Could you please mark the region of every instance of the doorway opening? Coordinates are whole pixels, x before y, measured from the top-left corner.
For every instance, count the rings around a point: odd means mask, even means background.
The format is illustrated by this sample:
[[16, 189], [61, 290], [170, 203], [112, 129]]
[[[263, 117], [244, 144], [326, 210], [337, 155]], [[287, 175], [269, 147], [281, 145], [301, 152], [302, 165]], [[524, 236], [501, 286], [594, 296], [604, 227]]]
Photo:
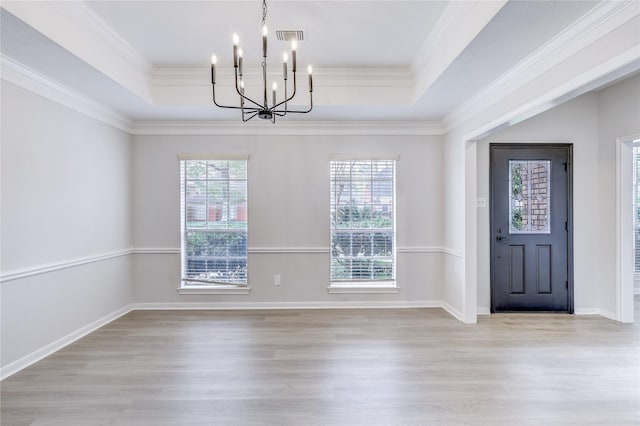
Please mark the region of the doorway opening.
[[490, 144], [490, 168], [491, 312], [545, 311], [573, 313], [572, 161], [572, 144]]

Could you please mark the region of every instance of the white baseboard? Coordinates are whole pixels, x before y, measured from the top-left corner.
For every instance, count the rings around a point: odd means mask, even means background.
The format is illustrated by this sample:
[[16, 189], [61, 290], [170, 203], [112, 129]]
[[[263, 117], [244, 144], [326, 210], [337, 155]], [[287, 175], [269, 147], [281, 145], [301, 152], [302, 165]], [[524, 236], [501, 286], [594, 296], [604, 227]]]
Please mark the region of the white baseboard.
[[491, 315], [491, 312], [489, 307], [479, 307], [481, 306], [477, 307], [477, 315]]
[[463, 317], [462, 313], [446, 302], [442, 301], [440, 306], [451, 315], [458, 320], [464, 323]]
[[599, 315], [613, 320], [617, 320], [617, 315], [613, 312], [612, 312], [598, 308], [578, 308], [574, 310], [574, 315]]
[[74, 342], [92, 332], [120, 317], [128, 313], [132, 310], [132, 305], [128, 305], [96, 320], [51, 343], [46, 345], [27, 355], [0, 368], [0, 381], [35, 363]]
[[226, 302], [162, 303], [136, 303], [132, 305], [132, 310], [262, 310], [313, 309], [365, 309], [410, 308], [439, 308], [443, 307], [442, 301], [431, 301], [426, 300], [422, 301], [349, 301], [339, 302], [335, 301], [327, 302]]

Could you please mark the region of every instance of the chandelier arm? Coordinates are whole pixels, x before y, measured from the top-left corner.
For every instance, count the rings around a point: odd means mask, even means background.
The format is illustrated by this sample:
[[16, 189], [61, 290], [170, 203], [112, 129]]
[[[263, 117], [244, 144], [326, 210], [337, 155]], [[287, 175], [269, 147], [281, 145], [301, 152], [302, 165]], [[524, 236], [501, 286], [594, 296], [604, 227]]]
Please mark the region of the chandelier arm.
[[[288, 107], [287, 96], [287, 80], [285, 77], [284, 82], [284, 88], [285, 94], [284, 99], [285, 97], [284, 108], [285, 112], [284, 115], [286, 115]], [[275, 106], [274, 107], [275, 109]]]
[[[289, 110], [288, 109], [287, 114], [304, 114], [308, 113], [312, 111], [312, 107], [311, 107], [307, 110], [301, 111], [293, 110]], [[286, 115], [282, 113], [285, 111], [276, 111], [272, 113], [279, 115], [277, 116], [283, 116]]]
[[[294, 98], [296, 94], [297, 89], [296, 78], [296, 74], [294, 71], [293, 76], [294, 85], [293, 88], [293, 93], [288, 99], [285, 92], [285, 99], [281, 102], [273, 106], [270, 110], [276, 111], [275, 110], [276, 108], [284, 104], [285, 104], [285, 113], [287, 109], [287, 108], [286, 104]], [[286, 84], [285, 82], [285, 86], [286, 88]]]
[[310, 92], [310, 105], [308, 110], [301, 111], [299, 110], [291, 110], [285, 111], [279, 110], [281, 111], [274, 110], [273, 113], [308, 113], [312, 111], [313, 107], [313, 98], [312, 93], [314, 92]]
[[245, 118], [243, 115], [242, 118], [243, 122], [246, 122], [250, 120], [255, 117], [258, 113], [258, 111], [255, 112], [249, 117], [245, 119]]
[[[262, 106], [250, 98], [242, 94], [239, 89], [238, 84], [237, 75], [236, 73], [235, 85], [236, 91], [240, 97], [256, 105], [257, 109], [262, 109]], [[235, 107], [241, 109], [243, 109], [239, 107]], [[236, 71], [237, 73], [237, 68]]]
[[[215, 98], [215, 83], [213, 86], [213, 99], [214, 105], [215, 105], [220, 108], [235, 109], [243, 109], [242, 107], [222, 105], [218, 104]], [[252, 111], [258, 111], [262, 108], [256, 108], [252, 107], [250, 108], [244, 108], [244, 110], [250, 109], [248, 110]]]

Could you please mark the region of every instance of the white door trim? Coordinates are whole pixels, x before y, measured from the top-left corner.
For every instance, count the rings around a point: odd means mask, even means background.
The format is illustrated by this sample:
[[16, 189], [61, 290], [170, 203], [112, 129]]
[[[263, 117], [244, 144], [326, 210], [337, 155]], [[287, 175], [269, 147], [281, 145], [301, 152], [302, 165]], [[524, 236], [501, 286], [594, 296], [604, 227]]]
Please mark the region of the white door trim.
[[623, 322], [633, 322], [634, 318], [633, 293], [634, 289], [633, 228], [633, 141], [640, 138], [640, 133], [619, 138], [616, 141], [616, 320]]

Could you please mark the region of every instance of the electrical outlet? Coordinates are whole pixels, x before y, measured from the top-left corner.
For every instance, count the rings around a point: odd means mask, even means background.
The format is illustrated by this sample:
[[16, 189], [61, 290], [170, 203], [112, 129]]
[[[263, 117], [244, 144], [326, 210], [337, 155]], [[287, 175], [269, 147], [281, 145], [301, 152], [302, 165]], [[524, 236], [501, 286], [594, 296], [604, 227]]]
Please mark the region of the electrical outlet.
[[276, 286], [280, 286], [281, 282], [281, 276], [279, 274], [275, 274], [277, 275], [274, 275], [274, 285]]
[[484, 197], [478, 197], [477, 200], [477, 207], [480, 208], [486, 208], [487, 206], [487, 199]]

